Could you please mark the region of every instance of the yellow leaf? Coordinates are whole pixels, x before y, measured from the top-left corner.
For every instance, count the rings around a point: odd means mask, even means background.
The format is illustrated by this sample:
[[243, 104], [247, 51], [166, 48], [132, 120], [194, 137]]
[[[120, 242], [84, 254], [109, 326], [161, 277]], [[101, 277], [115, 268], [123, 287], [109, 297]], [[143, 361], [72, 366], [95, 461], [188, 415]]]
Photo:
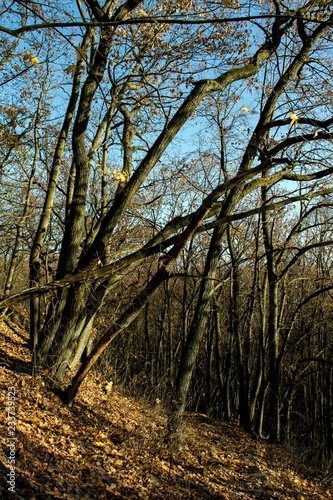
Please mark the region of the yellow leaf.
[[241, 108], [241, 109], [246, 112], [250, 112], [250, 109], [248, 107], [244, 106]]
[[108, 382], [105, 386], [105, 391], [107, 392], [111, 392], [113, 388], [113, 381]]
[[99, 448], [103, 448], [105, 447], [105, 443], [104, 443], [100, 441], [96, 441], [92, 444], [95, 444], [93, 445]]
[[290, 127], [295, 123], [298, 121], [299, 117], [292, 111], [289, 112], [289, 113], [291, 117]]
[[121, 169], [115, 169], [111, 172], [114, 181], [117, 181], [124, 184], [129, 180], [129, 175], [127, 172], [123, 172], [119, 170]]
[[35, 66], [39, 64], [39, 61], [37, 57], [32, 53], [30, 55], [29, 53], [30, 62]]

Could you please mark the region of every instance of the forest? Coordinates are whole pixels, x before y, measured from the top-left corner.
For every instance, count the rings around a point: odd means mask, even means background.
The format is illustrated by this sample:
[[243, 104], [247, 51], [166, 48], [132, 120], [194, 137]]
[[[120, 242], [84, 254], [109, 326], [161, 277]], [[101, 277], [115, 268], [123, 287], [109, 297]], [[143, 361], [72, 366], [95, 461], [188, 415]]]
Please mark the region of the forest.
[[2, 318], [15, 318], [23, 312], [29, 320], [29, 344], [34, 376], [43, 376], [48, 390], [57, 394], [60, 403], [72, 407], [84, 380], [92, 370], [102, 373], [112, 384], [124, 386], [129, 393], [166, 406], [169, 412], [166, 441], [176, 447], [182, 447], [182, 424], [185, 411], [198, 412], [218, 420], [238, 423], [246, 432], [272, 443], [286, 445], [313, 463], [325, 467], [332, 466], [333, 448], [333, 263], [332, 259], [333, 229], [333, 4], [326, 0], [178, 0], [76, 0], [66, 1], [0, 0], [0, 277]]

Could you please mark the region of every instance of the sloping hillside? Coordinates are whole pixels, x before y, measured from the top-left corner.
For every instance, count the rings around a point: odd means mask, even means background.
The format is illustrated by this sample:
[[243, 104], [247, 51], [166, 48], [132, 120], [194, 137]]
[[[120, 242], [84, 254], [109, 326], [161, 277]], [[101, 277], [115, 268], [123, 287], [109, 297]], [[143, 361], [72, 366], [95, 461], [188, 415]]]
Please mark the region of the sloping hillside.
[[[187, 415], [185, 430], [185, 447], [181, 453], [171, 459], [163, 441], [166, 423], [166, 412], [157, 404], [153, 409], [121, 395], [102, 379], [98, 380], [94, 374], [88, 378], [72, 410], [64, 406], [54, 394], [50, 393], [40, 379], [32, 379], [25, 332], [16, 326], [0, 323], [1, 442], [1, 471], [0, 498], [45, 499], [158, 499], [252, 499], [256, 498], [277, 499], [332, 499], [332, 479], [328, 474], [324, 477], [298, 463], [297, 458], [283, 448], [254, 441], [238, 427], [194, 414]], [[10, 456], [15, 458], [15, 495], [9, 492]], [[8, 400], [10, 405], [12, 419], [8, 419]], [[15, 441], [15, 449], [10, 446]]]

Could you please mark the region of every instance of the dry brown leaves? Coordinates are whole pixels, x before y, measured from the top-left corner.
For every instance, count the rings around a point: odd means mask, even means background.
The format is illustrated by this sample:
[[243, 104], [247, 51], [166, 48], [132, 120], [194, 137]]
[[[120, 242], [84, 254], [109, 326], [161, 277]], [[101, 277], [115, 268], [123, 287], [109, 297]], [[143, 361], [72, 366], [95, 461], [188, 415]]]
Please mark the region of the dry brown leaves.
[[[188, 414], [184, 434], [185, 445], [181, 453], [172, 457], [164, 444], [166, 414], [159, 404], [153, 408], [120, 395], [109, 383], [94, 373], [89, 377], [79, 394], [72, 410], [63, 405], [57, 397], [49, 391], [41, 379], [31, 377], [30, 358], [26, 343], [26, 333], [16, 326], [0, 322], [0, 367], [1, 399], [0, 419], [2, 451], [0, 455], [1, 478], [0, 498], [43, 499], [201, 499], [332, 499], [332, 484], [327, 477], [324, 481], [312, 470], [298, 464], [295, 456], [280, 447], [254, 441], [237, 426], [210, 419], [203, 415]], [[8, 428], [7, 409], [8, 387], [15, 387], [16, 448], [15, 467], [16, 496], [8, 491]]]

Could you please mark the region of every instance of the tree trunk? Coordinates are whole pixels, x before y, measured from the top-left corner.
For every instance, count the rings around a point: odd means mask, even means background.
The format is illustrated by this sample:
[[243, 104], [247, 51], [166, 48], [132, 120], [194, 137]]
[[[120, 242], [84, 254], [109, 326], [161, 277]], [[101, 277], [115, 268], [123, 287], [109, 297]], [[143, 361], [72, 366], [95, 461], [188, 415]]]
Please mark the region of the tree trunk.
[[185, 344], [183, 348], [175, 389], [174, 406], [168, 420], [167, 439], [171, 446], [177, 448], [181, 446], [181, 430], [184, 412], [186, 407], [187, 396], [199, 349], [200, 343], [203, 333], [207, 327], [208, 318], [214, 286], [214, 282], [221, 249], [221, 242], [227, 226], [224, 225], [216, 227], [212, 236], [207, 257], [196, 308], [194, 315]]
[[[268, 376], [269, 384], [269, 420], [270, 438], [271, 442], [280, 442], [280, 353], [279, 340], [278, 317], [279, 310], [278, 291], [278, 279], [276, 265], [276, 260], [271, 233], [272, 229], [269, 223], [267, 214], [263, 211], [262, 220], [262, 224], [267, 266], [268, 288], [268, 317], [267, 321], [268, 339], [269, 372]], [[268, 196], [266, 187], [262, 187], [262, 200], [263, 204], [267, 202]]]
[[[42, 246], [45, 240], [52, 213], [59, 173], [67, 140], [70, 127], [79, 95], [81, 78], [83, 70], [83, 59], [80, 59], [77, 64], [76, 70], [73, 81], [72, 90], [62, 127], [59, 133], [58, 140], [55, 150], [49, 178], [48, 186], [42, 212], [31, 250], [30, 257], [30, 274], [29, 279], [31, 288], [40, 284], [40, 257]], [[38, 335], [40, 319], [39, 316], [39, 298], [33, 298], [30, 303], [30, 349], [35, 352], [38, 341]], [[90, 29], [85, 38], [83, 45], [86, 52], [90, 37]]]

